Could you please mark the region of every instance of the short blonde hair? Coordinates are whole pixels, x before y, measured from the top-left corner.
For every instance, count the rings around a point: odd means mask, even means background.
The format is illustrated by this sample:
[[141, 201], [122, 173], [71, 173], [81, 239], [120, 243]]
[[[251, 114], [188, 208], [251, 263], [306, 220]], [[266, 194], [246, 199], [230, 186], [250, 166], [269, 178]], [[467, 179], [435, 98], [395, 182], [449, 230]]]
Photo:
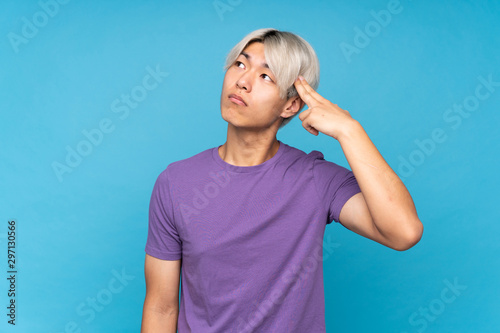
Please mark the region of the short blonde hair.
[[[268, 64], [270, 69], [276, 78], [280, 93], [282, 99], [288, 99], [298, 95], [294, 85], [296, 78], [300, 75], [304, 77], [312, 88], [316, 90], [319, 84], [319, 62], [316, 53], [310, 44], [298, 35], [292, 33], [271, 28], [265, 28], [256, 30], [248, 34], [237, 44], [230, 51], [227, 56], [224, 68], [227, 71], [244, 49], [250, 44], [254, 42], [260, 42], [264, 44], [265, 59]], [[287, 124], [298, 112], [293, 116], [283, 119], [280, 128]]]

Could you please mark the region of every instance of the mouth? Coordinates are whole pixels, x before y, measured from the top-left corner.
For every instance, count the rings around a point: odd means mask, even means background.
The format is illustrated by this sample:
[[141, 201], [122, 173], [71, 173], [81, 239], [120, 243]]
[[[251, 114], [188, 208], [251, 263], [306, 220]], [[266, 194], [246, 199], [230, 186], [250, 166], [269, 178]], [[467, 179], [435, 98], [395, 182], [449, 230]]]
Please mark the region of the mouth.
[[234, 94], [230, 94], [228, 97], [230, 101], [231, 101], [236, 104], [244, 106], [247, 106], [246, 102], [245, 102], [241, 96]]

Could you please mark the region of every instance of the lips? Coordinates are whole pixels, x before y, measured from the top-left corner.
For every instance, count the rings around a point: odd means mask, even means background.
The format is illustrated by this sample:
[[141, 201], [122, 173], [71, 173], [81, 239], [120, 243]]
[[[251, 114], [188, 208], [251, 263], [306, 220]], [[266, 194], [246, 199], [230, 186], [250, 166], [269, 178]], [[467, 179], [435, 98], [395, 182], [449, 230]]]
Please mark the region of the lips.
[[243, 106], [247, 106], [246, 102], [244, 101], [242, 97], [236, 94], [231, 94], [228, 96], [229, 100], [230, 100], [235, 103]]

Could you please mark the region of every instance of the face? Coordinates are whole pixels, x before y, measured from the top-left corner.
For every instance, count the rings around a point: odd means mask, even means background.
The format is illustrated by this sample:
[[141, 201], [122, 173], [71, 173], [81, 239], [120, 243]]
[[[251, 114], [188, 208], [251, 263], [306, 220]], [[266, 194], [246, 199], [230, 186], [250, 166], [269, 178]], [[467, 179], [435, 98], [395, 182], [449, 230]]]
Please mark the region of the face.
[[245, 48], [232, 65], [227, 69], [224, 79], [221, 96], [221, 111], [223, 119], [235, 126], [250, 129], [256, 129], [267, 128], [276, 123], [281, 123], [281, 117], [288, 101], [280, 98], [279, 93], [279, 89], [274, 75], [267, 66], [264, 53], [264, 44], [257, 42], [253, 42]]

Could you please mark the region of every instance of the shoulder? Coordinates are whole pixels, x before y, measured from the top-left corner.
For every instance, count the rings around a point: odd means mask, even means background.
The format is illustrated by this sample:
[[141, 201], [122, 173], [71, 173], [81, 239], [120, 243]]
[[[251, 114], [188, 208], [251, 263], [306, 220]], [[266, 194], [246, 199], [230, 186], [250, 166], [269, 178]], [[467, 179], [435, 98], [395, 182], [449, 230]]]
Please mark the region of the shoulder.
[[281, 141], [281, 145], [283, 145], [282, 154], [279, 158], [273, 170], [275, 172], [282, 173], [288, 177], [298, 177], [298, 176], [312, 171], [312, 163], [311, 163], [307, 153], [300, 149], [289, 145]]
[[326, 160], [324, 155], [321, 151], [317, 150], [312, 150], [308, 153], [301, 149], [285, 144], [286, 148], [286, 157], [283, 161], [287, 168], [292, 165], [296, 165], [300, 167], [300, 170], [308, 170], [315, 173], [317, 175], [327, 175], [331, 176], [333, 175], [344, 174], [350, 170], [334, 162]]
[[190, 157], [175, 161], [170, 163], [167, 167], [162, 173], [166, 173], [172, 178], [176, 178], [183, 175], [187, 173], [194, 172], [198, 171], [206, 166], [212, 162], [212, 152], [214, 148], [209, 148]]
[[210, 164], [212, 157], [212, 150], [215, 148], [209, 148], [190, 157], [175, 161], [168, 164], [166, 168], [161, 172], [158, 178], [164, 181], [168, 180], [173, 181], [189, 177], [190, 173], [192, 177], [205, 167]]
[[331, 161], [326, 160], [324, 155], [321, 151], [317, 150], [312, 150], [308, 153], [307, 153], [300, 149], [293, 147], [291, 147], [295, 153], [296, 156], [302, 159], [304, 163], [309, 165], [312, 167], [319, 169], [327, 168], [328, 169], [334, 169], [338, 170], [339, 166], [341, 168], [338, 164]]
[[301, 149], [288, 145], [284, 144], [289, 152], [290, 155], [295, 157], [298, 158], [304, 159], [304, 161], [311, 163], [315, 162], [317, 160], [325, 160], [324, 158], [324, 154], [320, 151], [316, 150], [312, 150], [308, 153]]
[[339, 177], [348, 176], [351, 172], [349, 169], [335, 162], [325, 159], [324, 155], [321, 151], [313, 150], [307, 154], [306, 159], [313, 171], [315, 177]]
[[291, 146], [282, 142], [283, 145], [284, 143], [287, 160], [287, 161], [294, 160], [299, 160], [305, 163], [311, 163], [316, 159], [323, 159], [323, 155], [320, 151], [314, 150], [308, 153], [301, 149], [293, 146]]

